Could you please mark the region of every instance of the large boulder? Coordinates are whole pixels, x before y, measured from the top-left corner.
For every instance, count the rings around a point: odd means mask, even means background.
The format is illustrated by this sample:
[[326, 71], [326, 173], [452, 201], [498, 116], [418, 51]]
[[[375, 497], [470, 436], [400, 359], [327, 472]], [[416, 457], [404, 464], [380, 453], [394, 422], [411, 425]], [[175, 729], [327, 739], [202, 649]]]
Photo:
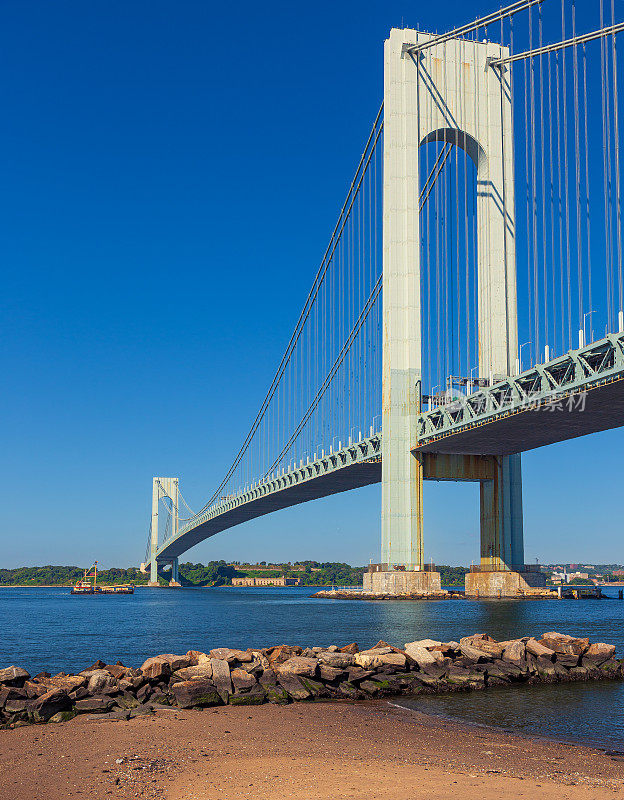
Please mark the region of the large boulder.
[[179, 681], [186, 681], [199, 678], [211, 679], [213, 670], [212, 666], [212, 662], [210, 659], [196, 665], [183, 668], [173, 673], [172, 680]]
[[115, 702], [112, 698], [104, 696], [100, 696], [96, 697], [90, 697], [75, 701], [74, 706], [76, 713], [105, 713], [111, 710], [115, 704]]
[[177, 705], [183, 708], [189, 708], [197, 706], [204, 707], [218, 705], [222, 702], [221, 697], [214, 682], [204, 678], [178, 682], [171, 689], [176, 701]]
[[72, 702], [67, 693], [61, 689], [55, 688], [35, 700], [32, 707], [34, 712], [33, 716], [40, 721], [47, 721], [53, 716], [59, 712], [67, 710], [71, 708]]
[[487, 660], [491, 660], [494, 656], [479, 648], [477, 648], [469, 644], [465, 643], [461, 639], [460, 644], [460, 650], [464, 658], [476, 662], [482, 662]]
[[232, 687], [229, 664], [225, 660], [217, 659], [211, 659], [212, 673], [212, 680], [215, 685], [223, 703], [227, 704], [229, 696], [232, 692]]
[[360, 651], [357, 643], [353, 642], [343, 646], [339, 648], [338, 652], [342, 653], [355, 654]]
[[4, 686], [0, 691], [0, 710], [4, 707], [7, 701], [29, 699], [26, 691], [17, 687]]
[[487, 634], [477, 634], [460, 638], [459, 649], [463, 646], [467, 646], [481, 651], [495, 658], [501, 658], [505, 647]]
[[281, 645], [267, 649], [266, 654], [271, 666], [274, 667], [279, 664], [284, 662], [294, 656], [299, 656], [302, 652], [302, 648], [298, 646]]
[[355, 664], [355, 655], [347, 652], [333, 652], [323, 651], [318, 653], [318, 659], [319, 663], [336, 668], [344, 669]]
[[301, 656], [294, 656], [277, 665], [277, 671], [282, 674], [286, 674], [299, 675], [309, 677], [314, 677], [318, 668], [318, 660], [315, 658], [308, 658]]
[[526, 657], [526, 650], [525, 643], [521, 640], [517, 640], [512, 640], [498, 643], [503, 646], [502, 660], [514, 662], [520, 661]]
[[436, 659], [432, 653], [422, 643], [422, 641], [415, 641], [410, 643], [405, 643], [405, 651], [410, 658], [417, 663], [421, 669], [427, 665], [432, 665], [436, 664]]
[[103, 693], [110, 689], [115, 688], [117, 684], [116, 680], [105, 669], [93, 671], [89, 678], [87, 686], [87, 689], [90, 695], [98, 695]]
[[292, 673], [285, 673], [279, 672], [277, 675], [278, 682], [293, 700], [302, 700], [309, 699], [311, 695], [310, 693], [303, 685], [296, 675]]
[[229, 648], [215, 648], [210, 651], [210, 657], [213, 659], [224, 660], [231, 664], [237, 661], [243, 663], [252, 661], [253, 659], [252, 652]]
[[589, 638], [578, 638], [555, 632], [550, 632], [543, 634], [540, 644], [554, 651], [558, 654], [576, 656], [580, 656], [590, 647]]
[[60, 688], [69, 693], [87, 685], [88, 681], [86, 677], [81, 675], [67, 675], [63, 673], [56, 674], [58, 675], [40, 679], [38, 683], [43, 687], [47, 687], [47, 691], [53, 688]]
[[6, 668], [0, 669], [0, 684], [19, 686], [23, 685], [24, 682], [30, 678], [30, 674], [26, 670], [13, 665]]
[[545, 646], [533, 638], [529, 638], [526, 643], [526, 651], [537, 658], [543, 657], [553, 659], [555, 656], [555, 651], [552, 649]]
[[583, 656], [598, 662], [603, 662], [611, 658], [615, 655], [616, 649], [615, 645], [603, 643], [592, 643]]
[[233, 685], [237, 691], [243, 691], [248, 690], [257, 684], [256, 678], [250, 673], [240, 668], [234, 668], [231, 672], [231, 680]]

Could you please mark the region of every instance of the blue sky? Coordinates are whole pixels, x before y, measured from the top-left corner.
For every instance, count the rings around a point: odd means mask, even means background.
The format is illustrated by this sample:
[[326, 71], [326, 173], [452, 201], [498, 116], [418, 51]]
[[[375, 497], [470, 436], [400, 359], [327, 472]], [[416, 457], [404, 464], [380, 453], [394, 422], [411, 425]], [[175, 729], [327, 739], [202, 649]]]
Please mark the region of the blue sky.
[[[382, 44], [391, 26], [411, 25], [436, 31], [465, 21], [466, 3], [448, 0], [441, 18], [436, 4], [349, 2], [307, 5], [179, 2], [9, 2], [0, 11], [0, 45], [3, 171], [0, 192], [3, 269], [0, 342], [2, 435], [0, 529], [0, 566], [51, 563], [137, 564], [145, 551], [153, 475], [177, 475], [189, 504], [200, 507], [222, 476], [256, 412], [303, 303], [382, 94]], [[622, 561], [620, 504], [622, 431], [617, 430], [524, 455], [526, 560]], [[288, 510], [247, 524], [194, 548], [188, 559], [344, 560], [355, 564], [378, 559], [380, 489], [373, 487]], [[426, 486], [427, 555], [439, 563], [467, 563], [478, 558], [478, 487], [444, 484]], [[493, 10], [497, 3], [472, 3], [470, 17]]]

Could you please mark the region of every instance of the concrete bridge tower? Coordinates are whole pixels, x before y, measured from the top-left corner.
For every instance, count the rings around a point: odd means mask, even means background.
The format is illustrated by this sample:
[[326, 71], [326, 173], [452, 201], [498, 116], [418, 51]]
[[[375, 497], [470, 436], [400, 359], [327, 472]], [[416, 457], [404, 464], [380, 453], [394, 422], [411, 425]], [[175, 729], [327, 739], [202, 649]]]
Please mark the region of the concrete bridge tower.
[[447, 142], [465, 151], [475, 164], [477, 175], [477, 214], [479, 371], [481, 378], [511, 375], [518, 354], [511, 82], [509, 72], [489, 67], [489, 59], [508, 56], [508, 49], [494, 43], [451, 39], [431, 47], [433, 36], [408, 29], [392, 29], [385, 46], [384, 109], [383, 259], [383, 392], [382, 529], [381, 564], [364, 583], [381, 591], [427, 590], [439, 587], [439, 573], [426, 573], [423, 546], [423, 479], [480, 481], [481, 487], [481, 576], [467, 590], [496, 593], [496, 580], [508, 581], [508, 574], [524, 571], [521, 471], [520, 455], [501, 457], [481, 453], [476, 469], [474, 457], [419, 453], [415, 425], [420, 408], [422, 322], [419, 200], [420, 146], [432, 141]]
[[[150, 569], [150, 579], [148, 586], [158, 587], [157, 566], [156, 554], [158, 550], [158, 529], [160, 500], [164, 498], [170, 498], [172, 506], [172, 536], [176, 535], [178, 530], [179, 486], [179, 478], [153, 477], [151, 528], [151, 548]], [[174, 558], [171, 562], [171, 573], [170, 586], [179, 588], [178, 559]]]

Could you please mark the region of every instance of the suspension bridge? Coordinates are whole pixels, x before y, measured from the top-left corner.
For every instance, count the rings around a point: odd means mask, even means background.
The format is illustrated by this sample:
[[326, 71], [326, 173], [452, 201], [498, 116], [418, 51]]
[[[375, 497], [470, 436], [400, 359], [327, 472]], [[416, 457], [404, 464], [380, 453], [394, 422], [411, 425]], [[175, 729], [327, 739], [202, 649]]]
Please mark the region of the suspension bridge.
[[181, 494], [177, 478], [153, 478], [152, 515], [144, 566], [157, 586], [157, 564], [172, 564], [171, 584], [178, 584], [178, 557], [198, 542], [241, 523], [289, 506], [378, 482], [382, 484], [380, 561], [364, 577], [365, 588], [378, 592], [432, 591], [440, 587], [439, 573], [425, 567], [423, 480], [466, 480], [480, 483], [480, 563], [467, 578], [466, 592], [503, 595], [539, 585], [541, 576], [524, 564], [521, 452], [624, 424], [624, 300], [622, 263], [618, 37], [624, 29], [612, 0], [520, 0], [474, 22], [437, 35], [413, 29], [391, 29], [384, 51], [384, 96], [298, 321], [253, 423], [224, 478], [200, 511], [193, 513]]

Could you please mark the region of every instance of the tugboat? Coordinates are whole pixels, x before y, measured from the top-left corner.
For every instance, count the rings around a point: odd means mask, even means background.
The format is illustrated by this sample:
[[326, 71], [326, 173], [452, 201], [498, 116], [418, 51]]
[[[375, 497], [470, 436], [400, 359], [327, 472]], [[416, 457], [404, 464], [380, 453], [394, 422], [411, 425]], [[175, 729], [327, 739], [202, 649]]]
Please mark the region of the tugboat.
[[[84, 571], [84, 574], [82, 579], [78, 581], [71, 591], [72, 596], [73, 595], [95, 594], [97, 591], [96, 587], [97, 573], [97, 561], [95, 561], [93, 565]], [[88, 580], [93, 577], [93, 584]]]
[[[82, 579], [78, 581], [71, 591], [71, 595], [100, 594], [134, 594], [134, 587], [132, 584], [101, 587], [97, 587], [97, 560], [93, 565], [85, 571]], [[93, 583], [89, 582], [92, 577]]]

